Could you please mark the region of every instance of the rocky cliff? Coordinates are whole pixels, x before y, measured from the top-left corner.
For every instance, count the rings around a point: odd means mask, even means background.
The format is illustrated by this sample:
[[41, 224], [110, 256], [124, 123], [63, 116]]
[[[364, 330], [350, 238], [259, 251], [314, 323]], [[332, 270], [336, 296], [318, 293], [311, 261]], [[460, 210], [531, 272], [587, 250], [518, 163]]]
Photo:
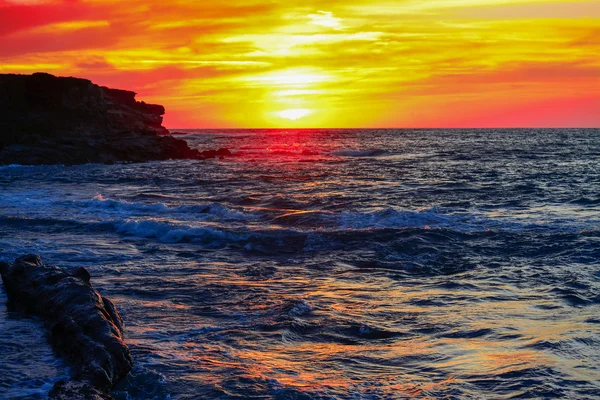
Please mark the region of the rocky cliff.
[[101, 87], [85, 79], [56, 77], [42, 72], [31, 75], [0, 74], [0, 164], [21, 164], [25, 165], [54, 164], [109, 163], [120, 161], [140, 162], [154, 160], [179, 159], [204, 159], [213, 155], [190, 149], [185, 141], [170, 136], [168, 130], [162, 126], [164, 107], [136, 101], [134, 92]]
[[85, 268], [70, 270], [54, 266], [44, 265], [38, 255], [27, 255], [18, 258], [14, 263], [10, 264], [0, 262], [0, 271], [9, 301], [8, 305], [12, 310], [39, 317], [48, 328], [50, 340], [55, 351], [71, 363], [73, 375], [71, 381], [58, 381], [50, 392], [49, 397], [55, 400], [99, 400], [110, 399], [108, 393], [114, 385], [131, 371], [133, 363], [129, 349], [123, 339], [123, 322], [113, 303], [95, 290], [90, 282], [90, 274]]

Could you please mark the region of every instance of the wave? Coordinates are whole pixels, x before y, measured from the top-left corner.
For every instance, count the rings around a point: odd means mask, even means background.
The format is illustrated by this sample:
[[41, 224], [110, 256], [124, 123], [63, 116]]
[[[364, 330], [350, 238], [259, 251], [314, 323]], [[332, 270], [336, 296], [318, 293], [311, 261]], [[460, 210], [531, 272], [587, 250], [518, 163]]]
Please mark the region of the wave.
[[244, 242], [249, 240], [250, 235], [243, 233], [232, 233], [221, 229], [210, 227], [193, 227], [165, 222], [150, 220], [142, 220], [140, 221], [133, 220], [122, 222], [115, 222], [116, 232], [129, 236], [145, 238], [155, 238], [162, 242], [171, 243], [175, 243], [187, 241], [203, 242], [212, 241]]
[[289, 303], [284, 306], [283, 309], [284, 314], [289, 317], [297, 317], [305, 315], [311, 313], [314, 309], [314, 307], [304, 300], [300, 299]]
[[600, 205], [600, 197], [596, 198], [584, 197], [580, 197], [580, 198], [570, 201], [571, 204], [584, 205]]
[[[493, 218], [482, 213], [452, 210], [435, 206], [427, 209], [409, 210], [391, 208], [369, 211], [290, 210], [286, 207], [306, 208], [307, 204], [284, 202], [285, 198], [276, 196], [269, 198], [269, 205], [278, 207], [263, 207], [236, 209], [217, 203], [170, 206], [163, 203], [146, 203], [107, 199], [99, 195], [90, 200], [47, 200], [39, 195], [33, 196], [26, 193], [18, 196], [0, 196], [0, 204], [6, 207], [3, 218], [24, 218], [30, 221], [35, 219], [47, 221], [109, 223], [120, 221], [150, 222], [153, 230], [158, 228], [155, 224], [186, 224], [184, 228], [173, 228], [169, 230], [198, 229], [197, 224], [214, 224], [229, 228], [235, 226], [252, 231], [258, 229], [296, 232], [294, 234], [312, 232], [319, 234], [338, 231], [416, 228], [428, 230], [448, 229], [453, 231], [465, 233], [489, 231], [521, 232], [525, 230], [545, 231], [549, 233], [576, 232], [589, 228], [592, 233], [596, 231], [593, 221], [578, 222], [574, 221], [551, 221], [542, 224], [512, 216]], [[147, 237], [166, 237], [158, 232]]]
[[385, 150], [381, 149], [359, 150], [346, 149], [331, 151], [327, 151], [323, 149], [299, 148], [301, 149], [279, 148], [266, 148], [245, 146], [247, 147], [234, 148], [230, 149], [233, 156], [242, 156], [246, 155], [263, 156], [319, 156], [323, 155], [327, 156], [350, 157], [373, 157], [382, 156], [389, 153]]
[[[514, 216], [493, 218], [485, 214], [438, 207], [415, 210], [388, 208], [371, 211], [330, 211], [315, 209], [319, 204], [290, 204], [304, 210], [292, 211], [280, 208], [231, 208], [218, 203], [171, 205], [160, 202], [150, 203], [108, 199], [98, 195], [88, 200], [64, 200], [40, 191], [0, 195], [0, 205], [4, 206], [0, 216], [0, 221], [12, 229], [25, 229], [71, 233], [86, 232], [97, 234], [117, 234], [169, 243], [189, 242], [212, 248], [231, 246], [249, 253], [270, 255], [286, 253], [331, 251], [355, 246], [359, 243], [391, 243], [401, 237], [425, 235], [427, 239], [423, 239], [432, 246], [472, 235], [536, 233], [549, 234], [580, 233], [583, 227], [590, 228], [588, 235], [597, 235], [597, 227], [589, 226], [590, 222], [559, 221], [543, 224], [535, 224], [530, 220], [520, 220]], [[393, 250], [385, 245], [389, 251], [380, 253], [381, 260], [406, 262], [404, 244]], [[285, 196], [272, 196], [268, 200], [281, 206], [287, 205]], [[550, 251], [542, 247], [543, 255]], [[411, 260], [419, 265], [420, 260]]]
[[0, 205], [15, 209], [18, 215], [34, 216], [41, 211], [44, 218], [51, 218], [55, 216], [63, 217], [65, 209], [70, 210], [69, 215], [76, 219], [78, 212], [83, 212], [86, 216], [101, 220], [118, 218], [122, 219], [137, 216], [177, 216], [205, 220], [218, 219], [224, 221], [247, 221], [259, 219], [260, 215], [256, 213], [249, 213], [236, 210], [217, 203], [171, 206], [161, 203], [142, 203], [119, 200], [106, 199], [100, 194], [89, 200], [67, 200], [55, 198], [46, 199], [51, 196], [42, 192], [26, 192], [22, 193], [0, 196]]
[[18, 164], [10, 164], [8, 165], [4, 165], [0, 166], [0, 168], [5, 169], [15, 168], [24, 167], [24, 165]]
[[247, 252], [266, 253], [331, 250], [368, 234], [375, 241], [393, 236], [395, 230], [417, 229], [421, 232], [429, 232], [433, 235], [444, 230], [460, 233], [487, 232], [486, 224], [478, 224], [471, 220], [472, 216], [459, 217], [441, 214], [431, 210], [416, 212], [402, 212], [388, 209], [372, 213], [313, 214], [314, 220], [307, 220], [293, 226], [267, 224], [255, 226], [242, 225], [237, 227], [225, 224], [210, 224], [200, 220], [199, 225], [153, 219], [132, 219], [114, 222], [117, 233], [142, 238], [154, 238], [162, 242], [172, 243], [181, 242], [199, 242], [217, 245], [236, 243]]
[[426, 229], [444, 227], [452, 227], [456, 229], [468, 231], [486, 229], [482, 224], [483, 220], [479, 220], [476, 216], [470, 214], [464, 215], [455, 215], [442, 213], [440, 208], [436, 207], [431, 207], [433, 208], [414, 211], [400, 211], [389, 208], [377, 211], [364, 213], [356, 212], [344, 212], [339, 215], [338, 220], [338, 224], [341, 229], [365, 229], [388, 228], [413, 228], [418, 227]]
[[328, 153], [328, 154], [337, 156], [350, 157], [374, 157], [381, 156], [387, 154], [387, 151], [380, 149], [373, 149], [371, 150], [341, 150]]
[[248, 220], [259, 219], [258, 215], [246, 213], [232, 209], [217, 203], [190, 205], [183, 205], [174, 207], [170, 207], [162, 203], [138, 203], [123, 201], [118, 201], [104, 198], [98, 194], [94, 199], [77, 203], [82, 207], [87, 207], [108, 210], [117, 210], [127, 212], [141, 212], [159, 214], [206, 214], [220, 217], [225, 220]]
[[[235, 209], [218, 203], [211, 203], [170, 206], [162, 202], [150, 203], [108, 199], [99, 194], [90, 200], [68, 200], [53, 198], [46, 193], [38, 192], [24, 192], [0, 197], [0, 204], [14, 209], [17, 216], [27, 215], [28, 218], [61, 219], [68, 215], [69, 220], [76, 220], [100, 222], [147, 219], [154, 222], [159, 219], [167, 219], [171, 222], [239, 222], [243, 224], [250, 222], [275, 224], [280, 227], [287, 227], [297, 230], [313, 230], [318, 227], [326, 231], [337, 230], [359, 230], [389, 228], [422, 228], [451, 227], [456, 229], [469, 231], [483, 229], [485, 224], [492, 222], [482, 216], [468, 213], [456, 214], [449, 210], [436, 207], [418, 210], [400, 210], [389, 208], [373, 211], [345, 211], [339, 212], [305, 208], [319, 204], [302, 204], [280, 195], [269, 196], [265, 200], [269, 207], [263, 207]], [[6, 217], [12, 216], [4, 212]]]

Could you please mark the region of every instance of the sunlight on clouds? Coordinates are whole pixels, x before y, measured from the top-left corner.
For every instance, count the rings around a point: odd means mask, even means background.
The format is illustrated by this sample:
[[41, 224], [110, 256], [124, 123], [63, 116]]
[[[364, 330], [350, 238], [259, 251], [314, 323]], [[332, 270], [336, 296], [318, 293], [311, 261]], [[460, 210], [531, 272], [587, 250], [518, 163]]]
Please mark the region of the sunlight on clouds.
[[50, 64], [46, 63], [32, 64], [11, 64], [7, 63], [5, 64], [0, 64], [0, 73], [13, 73], [17, 71], [23, 73], [30, 73], [42, 71], [51, 71], [53, 72], [62, 70], [65, 68], [65, 64]]
[[316, 34], [283, 34], [279, 33], [265, 34], [246, 34], [227, 38], [222, 41], [225, 43], [242, 43], [249, 42], [254, 44], [259, 50], [250, 54], [250, 56], [290, 56], [301, 55], [304, 53], [311, 53], [310, 45], [318, 46], [336, 44], [348, 44], [351, 42], [368, 41], [376, 41], [385, 33], [368, 31], [370, 32]]
[[7, 3], [10, 3], [20, 5], [34, 5], [39, 4], [50, 3], [53, 1], [51, 0], [6, 0]]
[[35, 28], [29, 31], [32, 33], [36, 33], [55, 34], [61, 32], [77, 31], [78, 30], [94, 28], [101, 28], [110, 27], [110, 21], [102, 21], [86, 20], [84, 21], [74, 21], [55, 23]]
[[[165, 120], [168, 126], [187, 127], [240, 126], [244, 127], [309, 126], [337, 127], [350, 126], [480, 126], [485, 121], [498, 126], [513, 120], [523, 125], [538, 123], [540, 104], [565, 104], [565, 110], [582, 103], [581, 98], [600, 104], [600, 92], [589, 89], [599, 87], [600, 49], [600, 1], [501, 0], [383, 0], [379, 1], [357, 0], [262, 2], [239, 0], [218, 4], [177, 0], [167, 3], [152, 0], [133, 0], [125, 4], [116, 0], [44, 1], [0, 1], [0, 72], [28, 73], [38, 71], [86, 77], [102, 84], [136, 90], [142, 99], [164, 104], [168, 110]], [[600, 125], [600, 115], [586, 112], [582, 120], [562, 113], [564, 124]], [[517, 111], [523, 118], [508, 117]]]
[[271, 65], [267, 62], [253, 61], [229, 61], [207, 60], [176, 59], [164, 58], [166, 59], [154, 59], [132, 60], [127, 61], [131, 64], [135, 63], [155, 65], [177, 65], [183, 67], [210, 66], [266, 66]]
[[276, 96], [285, 97], [298, 96], [309, 95], [313, 95], [323, 93], [323, 91], [321, 90], [309, 90], [303, 89], [305, 90], [283, 90], [274, 92], [275, 97]]
[[341, 29], [343, 28], [341, 23], [342, 19], [334, 17], [333, 12], [323, 11], [319, 11], [314, 14], [309, 14], [308, 17], [311, 21], [311, 24], [330, 28]]
[[105, 53], [105, 57], [108, 62], [120, 69], [138, 69], [145, 70], [152, 69], [163, 66], [177, 66], [184, 69], [191, 69], [206, 66], [212, 66], [222, 68], [246, 68], [267, 67], [271, 65], [268, 61], [238, 60], [210, 60], [204, 59], [205, 55], [201, 54], [193, 54], [189, 49], [179, 48], [172, 52], [165, 52], [157, 50], [131, 50]]
[[[426, 1], [418, 0], [411, 0], [395, 1], [383, 0], [385, 1], [367, 2], [352, 2], [348, 7], [355, 12], [361, 12], [365, 15], [371, 15], [388, 16], [413, 14], [411, 15], [434, 16], [443, 17], [449, 13], [465, 8], [479, 7], [481, 10], [487, 7], [500, 6], [505, 6], [528, 4], [532, 5], [553, 3], [556, 1], [542, 0], [430, 0]], [[570, 1], [555, 2], [563, 4], [564, 8], [568, 9], [572, 3], [587, 2], [586, 0], [576, 0]]]
[[331, 81], [332, 77], [326, 74], [315, 72], [309, 69], [288, 69], [290, 70], [278, 71], [256, 76], [245, 77], [246, 81], [261, 85], [283, 87], [302, 87], [323, 82]]

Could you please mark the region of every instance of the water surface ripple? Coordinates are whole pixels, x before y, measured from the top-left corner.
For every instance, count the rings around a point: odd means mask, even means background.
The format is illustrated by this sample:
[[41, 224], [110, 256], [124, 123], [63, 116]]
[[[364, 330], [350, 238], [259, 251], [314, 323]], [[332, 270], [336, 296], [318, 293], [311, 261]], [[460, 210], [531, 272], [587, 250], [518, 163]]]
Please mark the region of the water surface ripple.
[[[90, 268], [96, 288], [116, 303], [126, 323], [126, 337], [134, 356], [135, 370], [112, 394], [117, 399], [581, 399], [600, 398], [600, 130], [404, 130], [200, 131], [185, 138], [199, 149], [229, 147], [235, 155], [223, 161], [175, 161], [105, 166], [0, 167], [0, 259], [7, 261], [26, 252], [38, 252], [47, 263]], [[43, 399], [55, 380], [69, 375], [67, 367], [51, 353], [40, 322], [6, 310], [4, 289], [0, 293], [0, 398]]]

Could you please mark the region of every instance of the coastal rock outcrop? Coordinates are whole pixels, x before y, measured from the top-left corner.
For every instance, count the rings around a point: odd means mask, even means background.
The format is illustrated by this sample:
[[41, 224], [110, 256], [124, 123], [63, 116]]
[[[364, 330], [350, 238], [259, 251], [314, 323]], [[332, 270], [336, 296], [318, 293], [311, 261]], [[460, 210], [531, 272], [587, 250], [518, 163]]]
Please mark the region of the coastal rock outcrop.
[[109, 163], [124, 161], [137, 162], [173, 159], [204, 159], [208, 157], [201, 152], [190, 148], [186, 141], [172, 137], [167, 129], [162, 126], [165, 110], [163, 106], [136, 101], [134, 92], [103, 87], [97, 85], [86, 79], [57, 77], [43, 72], [29, 75], [0, 74], [0, 164], [20, 164], [25, 165], [60, 164]]
[[8, 298], [8, 306], [16, 311], [39, 317], [49, 329], [51, 343], [57, 354], [67, 359], [74, 366], [72, 381], [59, 381], [50, 392], [50, 399], [110, 399], [108, 393], [117, 381], [125, 377], [132, 368], [133, 362], [128, 348], [123, 339], [123, 322], [113, 303], [108, 299], [101, 296], [91, 285], [89, 272], [84, 267], [72, 271], [58, 267], [44, 265], [38, 255], [27, 255], [18, 258], [13, 264], [0, 263], [0, 271]]

